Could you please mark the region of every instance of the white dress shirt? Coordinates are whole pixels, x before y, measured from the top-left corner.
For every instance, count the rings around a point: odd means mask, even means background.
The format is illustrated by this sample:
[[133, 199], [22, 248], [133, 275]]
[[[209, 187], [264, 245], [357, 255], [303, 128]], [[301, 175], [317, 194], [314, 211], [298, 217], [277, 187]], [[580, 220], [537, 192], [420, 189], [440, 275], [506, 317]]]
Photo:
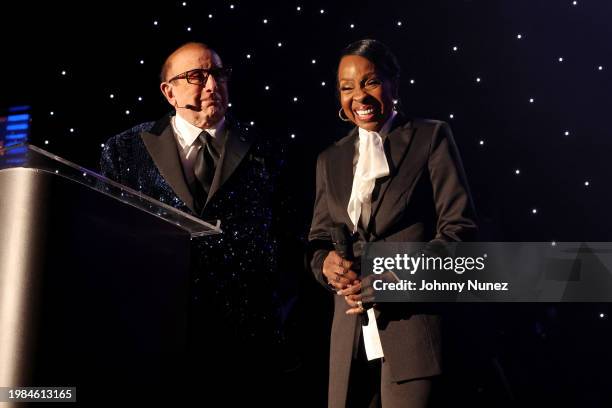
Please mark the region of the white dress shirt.
[[[357, 229], [360, 219], [363, 227], [367, 228], [371, 214], [371, 199], [376, 179], [389, 175], [389, 168], [383, 145], [396, 113], [394, 110], [391, 116], [384, 125], [379, 133], [359, 128], [359, 136], [355, 143], [355, 153], [353, 163], [353, 183], [347, 211], [354, 226], [354, 233]], [[365, 350], [368, 360], [383, 358], [384, 354], [377, 325], [376, 316], [373, 308], [369, 308], [366, 313], [368, 317], [368, 325], [362, 325], [362, 336]]]

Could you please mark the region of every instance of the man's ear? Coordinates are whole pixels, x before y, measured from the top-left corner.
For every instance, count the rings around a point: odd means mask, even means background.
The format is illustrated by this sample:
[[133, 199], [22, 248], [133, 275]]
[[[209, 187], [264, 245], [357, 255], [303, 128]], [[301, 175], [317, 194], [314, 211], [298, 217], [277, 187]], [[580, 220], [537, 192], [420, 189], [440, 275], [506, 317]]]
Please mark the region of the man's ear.
[[162, 93], [170, 105], [174, 106], [175, 104], [175, 99], [173, 93], [173, 89], [171, 84], [167, 82], [162, 82], [160, 85], [160, 89]]

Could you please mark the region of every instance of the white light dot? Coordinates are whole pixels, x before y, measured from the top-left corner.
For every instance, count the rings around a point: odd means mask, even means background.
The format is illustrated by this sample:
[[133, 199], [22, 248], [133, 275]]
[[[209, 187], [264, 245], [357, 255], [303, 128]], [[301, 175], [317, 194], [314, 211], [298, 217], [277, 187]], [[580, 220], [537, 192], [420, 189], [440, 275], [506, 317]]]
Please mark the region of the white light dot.
[[232, 4], [230, 4], [230, 9], [234, 9], [234, 5]]
[[105, 147], [105, 144], [103, 143], [101, 143], [100, 147], [103, 148]]
[[522, 39], [522, 34], [518, 34], [517, 37], [517, 39]]
[[191, 31], [191, 27], [187, 27], [187, 31], [190, 32]]
[[452, 112], [449, 116], [450, 119], [454, 119], [454, 115]]
[[314, 64], [316, 64], [316, 60], [314, 59], [312, 59], [311, 63]]
[[320, 14], [324, 14], [325, 12], [324, 8], [323, 10], [322, 8], [320, 11]]
[[414, 84], [415, 82], [415, 80], [414, 79], [410, 79], [410, 84]]
[[69, 129], [70, 133], [74, 133], [74, 128], [71, 128]]
[[246, 57], [248, 59], [252, 58], [251, 57], [251, 54], [247, 54]]
[[600, 313], [599, 316], [601, 318], [605, 318], [605, 314], [604, 313]]
[[584, 185], [588, 187], [590, 184], [590, 182], [589, 181], [585, 181], [584, 184]]
[[228, 107], [232, 107], [232, 103], [230, 103], [232, 102], [228, 103]]
[[278, 42], [277, 45], [278, 47], [282, 47], [282, 42]]
[[599, 71], [603, 70], [603, 66], [598, 66], [598, 70], [601, 70]]
[[182, 2], [182, 6], [186, 6], [188, 4], [186, 2]]
[[551, 246], [556, 246], [556, 242], [554, 241], [552, 241], [551, 244]]
[[484, 140], [480, 140], [479, 143], [481, 146], [484, 145]]
[[321, 86], [325, 86], [326, 84], [325, 80], [324, 82], [323, 80], [321, 83]]
[[138, 99], [138, 101], [142, 101], [144, 99], [140, 96], [136, 99]]
[[515, 172], [516, 175], [519, 175], [520, 173], [520, 169], [516, 169]]
[[291, 134], [291, 138], [294, 139], [295, 139], [295, 134]]
[[301, 7], [299, 6], [298, 5], [296, 9], [298, 10], [296, 11], [301, 11]]
[[114, 94], [110, 93], [112, 94], [109, 95], [110, 99], [114, 99], [115, 95], [114, 97]]
[[54, 115], [54, 111], [50, 111], [50, 116], [53, 116]]
[[252, 126], [254, 126], [255, 122], [253, 121], [251, 121], [250, 124]]
[[64, 69], [62, 72], [61, 70], [61, 75], [65, 76], [66, 75], [66, 71]]
[[157, 26], [158, 25], [158, 21], [156, 19], [153, 23], [154, 26]]
[[397, 26], [402, 26], [402, 22], [401, 21], [397, 21]]
[[559, 57], [558, 60], [559, 62], [563, 62], [563, 57]]
[[293, 97], [293, 101], [296, 102], [298, 101], [298, 98], [297, 97]]
[[140, 63], [141, 65], [144, 64], [144, 60], [140, 60]]
[[208, 17], [210, 19], [214, 18], [213, 17], [213, 14], [209, 14]]
[[537, 213], [537, 209], [535, 208], [532, 209], [532, 214], [536, 214]]
[[458, 51], [458, 47], [457, 46], [453, 46], [452, 49], [454, 51]]
[[82, 173], [82, 176], [85, 177], [86, 177], [86, 173]]
[[125, 112], [126, 115], [129, 115], [130, 113], [129, 109], [128, 111], [127, 109]]
[[265, 18], [263, 21], [264, 24], [267, 24], [268, 22], [267, 18], [266, 20]]
[[265, 90], [269, 90], [270, 88], [267, 84], [265, 87]]
[[44, 142], [45, 145], [48, 145], [49, 143], [48, 139], [47, 141], [46, 139]]
[[564, 134], [565, 136], [569, 136], [570, 134], [570, 132], [569, 131], [565, 131]]
[[575, 7], [577, 5], [577, 1], [573, 1], [572, 3]]
[[350, 24], [350, 28], [352, 29], [356, 26], [354, 24]]
[[530, 98], [529, 101], [530, 103], [534, 103], [534, 98]]
[[481, 78], [479, 77], [477, 77], [476, 80], [476, 82], [481, 82]]

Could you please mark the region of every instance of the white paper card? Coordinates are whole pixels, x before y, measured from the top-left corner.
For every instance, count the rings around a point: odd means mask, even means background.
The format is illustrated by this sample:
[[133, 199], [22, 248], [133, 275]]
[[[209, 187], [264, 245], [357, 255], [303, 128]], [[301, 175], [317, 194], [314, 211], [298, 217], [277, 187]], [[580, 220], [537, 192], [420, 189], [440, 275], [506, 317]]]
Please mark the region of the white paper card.
[[375, 309], [371, 308], [367, 310], [368, 320], [368, 325], [362, 325], [362, 331], [364, 344], [366, 353], [368, 360], [372, 360], [384, 357], [381, 343], [375, 316], [374, 310]]

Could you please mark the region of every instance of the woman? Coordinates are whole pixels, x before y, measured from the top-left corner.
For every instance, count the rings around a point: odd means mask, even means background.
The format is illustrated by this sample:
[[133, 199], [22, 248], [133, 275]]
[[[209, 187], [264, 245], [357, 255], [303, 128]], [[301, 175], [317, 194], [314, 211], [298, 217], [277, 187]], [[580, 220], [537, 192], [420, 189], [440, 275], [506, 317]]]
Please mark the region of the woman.
[[[336, 293], [330, 352], [329, 407], [375, 406], [392, 407], [425, 407], [430, 400], [433, 379], [441, 373], [439, 316], [417, 312], [415, 304], [380, 304], [366, 311], [359, 295], [360, 280], [349, 259], [343, 259], [332, 247], [332, 231], [343, 225], [350, 231], [356, 258], [365, 242], [381, 241], [400, 242], [446, 242], [472, 240], [476, 232], [475, 215], [462, 165], [448, 125], [441, 121], [410, 119], [397, 110], [400, 73], [398, 61], [385, 45], [375, 40], [361, 40], [347, 46], [342, 52], [337, 74], [341, 119], [355, 125], [348, 135], [321, 153], [317, 161], [316, 197], [309, 239], [313, 248], [311, 267], [319, 282]], [[377, 344], [383, 349], [378, 353], [372, 352]], [[368, 320], [367, 328], [361, 327]]]

